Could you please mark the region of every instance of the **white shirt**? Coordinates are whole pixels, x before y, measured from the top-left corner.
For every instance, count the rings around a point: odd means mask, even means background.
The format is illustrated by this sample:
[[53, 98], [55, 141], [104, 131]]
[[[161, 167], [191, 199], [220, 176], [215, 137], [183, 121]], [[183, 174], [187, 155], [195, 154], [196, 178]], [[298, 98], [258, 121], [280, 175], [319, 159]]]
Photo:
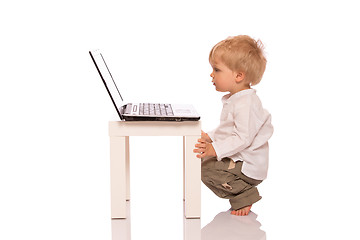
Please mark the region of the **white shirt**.
[[271, 116], [262, 106], [261, 102], [254, 89], [246, 89], [232, 95], [228, 94], [222, 98], [223, 108], [220, 119], [220, 125], [214, 130], [208, 133], [213, 142], [212, 144], [216, 152], [219, 161], [223, 158], [228, 157], [236, 161], [243, 161], [242, 173], [251, 178], [259, 180], [264, 180], [267, 176], [269, 157], [269, 152], [268, 141], [273, 132], [273, 127], [271, 123]]

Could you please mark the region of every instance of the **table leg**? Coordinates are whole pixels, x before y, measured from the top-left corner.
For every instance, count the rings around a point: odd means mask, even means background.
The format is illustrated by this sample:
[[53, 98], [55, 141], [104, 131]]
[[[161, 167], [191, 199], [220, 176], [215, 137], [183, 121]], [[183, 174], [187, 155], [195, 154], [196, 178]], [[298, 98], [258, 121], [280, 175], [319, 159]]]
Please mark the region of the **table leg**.
[[186, 149], [186, 145], [185, 136], [183, 136], [183, 201], [185, 201], [185, 165]]
[[184, 194], [185, 202], [185, 218], [200, 218], [201, 212], [201, 160], [197, 158], [195, 153], [193, 152], [194, 146], [200, 136], [184, 136], [184, 158], [185, 168], [184, 166], [185, 184], [184, 182], [185, 188]]
[[126, 200], [130, 200], [130, 157], [129, 140], [129, 136], [126, 136], [125, 139], [125, 152], [126, 176]]
[[110, 167], [111, 189], [111, 218], [126, 218], [126, 199], [127, 188], [126, 178], [127, 180], [126, 171], [126, 155], [127, 157], [126, 150], [128, 145], [126, 143], [126, 137], [110, 137]]

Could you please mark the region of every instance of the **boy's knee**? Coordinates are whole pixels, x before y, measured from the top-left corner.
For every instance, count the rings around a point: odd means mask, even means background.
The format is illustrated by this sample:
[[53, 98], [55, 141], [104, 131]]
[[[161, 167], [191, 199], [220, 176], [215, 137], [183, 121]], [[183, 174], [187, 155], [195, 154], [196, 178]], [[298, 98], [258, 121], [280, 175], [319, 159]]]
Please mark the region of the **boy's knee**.
[[203, 167], [212, 168], [214, 164], [215, 161], [216, 163], [217, 159], [214, 157], [210, 157], [212, 158], [202, 159], [201, 165], [202, 169]]
[[213, 181], [214, 174], [213, 170], [209, 168], [203, 167], [201, 169], [201, 180], [207, 187], [210, 183], [210, 185], [214, 185], [214, 179]]
[[202, 182], [203, 182], [205, 183], [209, 177], [209, 170], [210, 169], [203, 167], [201, 169], [201, 178]]

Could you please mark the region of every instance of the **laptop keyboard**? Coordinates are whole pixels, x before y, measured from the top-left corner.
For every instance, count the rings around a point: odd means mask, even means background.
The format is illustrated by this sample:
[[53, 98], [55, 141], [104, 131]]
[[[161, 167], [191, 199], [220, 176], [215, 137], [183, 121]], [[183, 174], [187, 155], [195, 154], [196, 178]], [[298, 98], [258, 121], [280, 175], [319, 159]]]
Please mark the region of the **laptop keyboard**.
[[174, 114], [170, 104], [160, 104], [144, 103], [140, 103], [139, 106], [139, 115], [143, 115], [145, 116], [149, 115], [164, 116], [174, 116]]

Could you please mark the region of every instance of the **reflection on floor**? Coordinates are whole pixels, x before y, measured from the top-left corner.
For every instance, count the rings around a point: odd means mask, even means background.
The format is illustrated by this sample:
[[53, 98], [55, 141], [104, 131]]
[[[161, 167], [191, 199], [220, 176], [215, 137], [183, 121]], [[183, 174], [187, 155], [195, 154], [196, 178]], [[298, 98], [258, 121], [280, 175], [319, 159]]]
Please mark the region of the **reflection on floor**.
[[[236, 240], [266, 240], [266, 233], [260, 229], [261, 225], [256, 219], [257, 215], [251, 211], [248, 216], [235, 216], [230, 214], [230, 211], [226, 211], [218, 213], [211, 222], [201, 229], [201, 224], [200, 219], [188, 219], [184, 218], [184, 240]], [[131, 240], [130, 217], [130, 207], [128, 203], [127, 209], [128, 213], [126, 219], [112, 219], [112, 240]]]
[[214, 219], [201, 230], [201, 239], [204, 240], [240, 240], [266, 240], [266, 233], [260, 229], [261, 225], [256, 219], [257, 215], [251, 211], [248, 216], [237, 216], [231, 215], [230, 211], [222, 212], [216, 215]]

